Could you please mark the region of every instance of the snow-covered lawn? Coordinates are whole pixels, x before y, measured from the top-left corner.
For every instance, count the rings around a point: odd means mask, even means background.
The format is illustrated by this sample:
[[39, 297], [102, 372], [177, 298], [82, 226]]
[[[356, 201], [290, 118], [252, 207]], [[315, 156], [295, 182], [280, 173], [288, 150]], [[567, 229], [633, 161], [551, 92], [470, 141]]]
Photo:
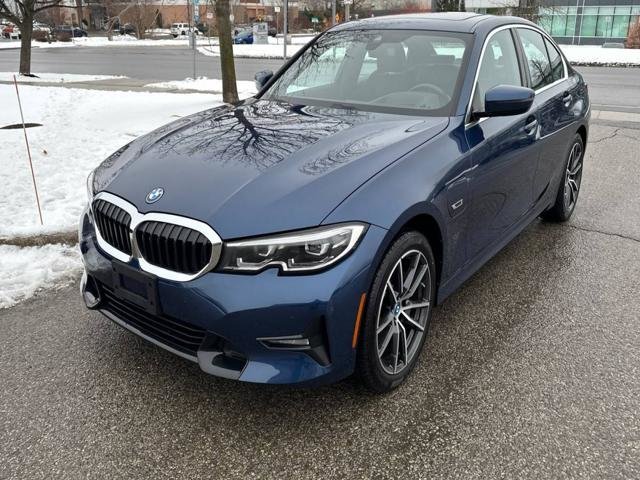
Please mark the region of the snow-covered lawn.
[[[190, 78], [180, 81], [169, 81], [144, 85], [148, 88], [157, 88], [183, 90], [194, 90], [218, 94], [222, 94], [222, 81], [218, 79], [210, 79], [206, 77], [200, 77], [195, 80]], [[249, 97], [257, 93], [255, 83], [251, 81], [238, 81], [237, 84], [239, 98], [241, 99]]]
[[124, 76], [104, 75], [65, 74], [49, 73], [37, 74], [37, 77], [24, 76], [14, 72], [0, 72], [0, 81], [13, 81], [13, 76], [15, 75], [19, 83], [31, 83], [35, 82], [40, 83], [51, 83], [80, 82], [95, 81], [128, 78]]
[[601, 46], [581, 45], [560, 45], [561, 49], [571, 64], [587, 64], [600, 65], [598, 64], [613, 65], [617, 64], [624, 65], [640, 65], [640, 49], [602, 48]]
[[[74, 229], [86, 199], [85, 179], [89, 172], [110, 154], [133, 139], [179, 117], [212, 107], [221, 102], [218, 95], [107, 91], [35, 86], [22, 86], [20, 90], [26, 123], [41, 123], [42, 127], [27, 129], [43, 213], [44, 227], [39, 225], [34, 194], [22, 129], [0, 129], [0, 190], [0, 236], [21, 235]], [[0, 127], [21, 122], [14, 87], [4, 83], [0, 88]]]
[[73, 281], [81, 269], [81, 262], [77, 246], [73, 247], [61, 245], [47, 245], [39, 247], [26, 247], [22, 248], [8, 245], [0, 245], [0, 305], [0, 309], [9, 307], [32, 296], [41, 289], [57, 286], [57, 287], [66, 285]]

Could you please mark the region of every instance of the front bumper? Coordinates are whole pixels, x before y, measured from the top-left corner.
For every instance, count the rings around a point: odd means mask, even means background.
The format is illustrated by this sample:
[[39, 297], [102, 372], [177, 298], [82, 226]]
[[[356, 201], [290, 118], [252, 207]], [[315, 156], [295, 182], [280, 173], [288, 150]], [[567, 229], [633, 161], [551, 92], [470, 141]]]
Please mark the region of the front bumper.
[[[384, 229], [371, 225], [355, 251], [340, 263], [324, 271], [308, 275], [280, 275], [275, 268], [253, 275], [211, 272], [188, 282], [178, 282], [157, 278], [158, 315], [152, 315], [115, 295], [113, 289], [113, 259], [98, 247], [90, 216], [84, 212], [80, 224], [80, 246], [85, 268], [81, 288], [88, 307], [99, 310], [113, 321], [144, 338], [172, 352], [197, 363], [203, 371], [218, 376], [250, 382], [278, 384], [316, 384], [333, 382], [352, 374], [355, 364], [355, 351], [352, 347], [355, 322], [361, 295], [367, 292], [372, 278], [371, 266], [386, 233]], [[138, 269], [135, 259], [129, 266]]]

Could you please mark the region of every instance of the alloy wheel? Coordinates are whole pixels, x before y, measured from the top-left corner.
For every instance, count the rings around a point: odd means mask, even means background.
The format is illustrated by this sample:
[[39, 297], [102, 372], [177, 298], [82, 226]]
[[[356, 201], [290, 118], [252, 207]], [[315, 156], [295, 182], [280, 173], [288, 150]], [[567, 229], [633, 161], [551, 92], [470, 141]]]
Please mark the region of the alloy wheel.
[[579, 191], [581, 182], [583, 155], [583, 148], [580, 143], [576, 142], [573, 146], [570, 153], [565, 174], [564, 197], [565, 206], [568, 211], [570, 211], [574, 208], [577, 201]]
[[394, 375], [400, 373], [408, 366], [419, 351], [422, 338], [425, 333], [431, 305], [431, 287], [432, 277], [428, 261], [423, 253], [418, 250], [410, 250], [402, 255], [392, 269], [386, 281], [378, 308], [376, 326], [376, 341], [378, 358], [383, 369], [387, 374]]

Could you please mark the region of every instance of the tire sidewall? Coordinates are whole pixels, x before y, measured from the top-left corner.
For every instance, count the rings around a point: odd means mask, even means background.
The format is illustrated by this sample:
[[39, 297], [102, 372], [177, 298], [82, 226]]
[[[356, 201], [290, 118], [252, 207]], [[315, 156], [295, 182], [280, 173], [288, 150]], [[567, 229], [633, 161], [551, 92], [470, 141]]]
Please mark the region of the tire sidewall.
[[[388, 391], [399, 385], [412, 371], [420, 357], [427, 335], [433, 309], [433, 305], [435, 297], [436, 281], [435, 261], [432, 250], [426, 238], [418, 232], [412, 231], [403, 234], [395, 240], [386, 253], [375, 275], [369, 292], [358, 350], [358, 369], [368, 385], [378, 391]], [[377, 351], [376, 325], [378, 309], [384, 290], [385, 283], [396, 263], [402, 256], [406, 252], [413, 249], [421, 251], [427, 260], [432, 278], [430, 296], [431, 302], [425, 326], [425, 331], [421, 338], [417, 353], [406, 368], [397, 374], [393, 375], [384, 371], [379, 361]]]

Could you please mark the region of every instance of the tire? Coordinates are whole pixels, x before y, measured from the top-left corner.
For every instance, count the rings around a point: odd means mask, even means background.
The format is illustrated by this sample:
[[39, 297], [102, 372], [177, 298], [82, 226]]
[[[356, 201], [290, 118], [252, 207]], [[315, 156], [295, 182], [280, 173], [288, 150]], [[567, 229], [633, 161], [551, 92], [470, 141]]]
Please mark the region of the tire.
[[358, 345], [356, 372], [367, 388], [378, 393], [388, 392], [402, 383], [413, 369], [419, 357], [426, 338], [435, 298], [436, 276], [435, 262], [432, 250], [426, 238], [418, 232], [411, 231], [401, 235], [389, 248], [374, 278], [369, 294]]
[[585, 148], [581, 135], [576, 134], [571, 143], [564, 165], [563, 175], [553, 205], [548, 209], [542, 213], [541, 217], [545, 220], [552, 222], [566, 222], [571, 216], [576, 206], [579, 195], [581, 183]]

